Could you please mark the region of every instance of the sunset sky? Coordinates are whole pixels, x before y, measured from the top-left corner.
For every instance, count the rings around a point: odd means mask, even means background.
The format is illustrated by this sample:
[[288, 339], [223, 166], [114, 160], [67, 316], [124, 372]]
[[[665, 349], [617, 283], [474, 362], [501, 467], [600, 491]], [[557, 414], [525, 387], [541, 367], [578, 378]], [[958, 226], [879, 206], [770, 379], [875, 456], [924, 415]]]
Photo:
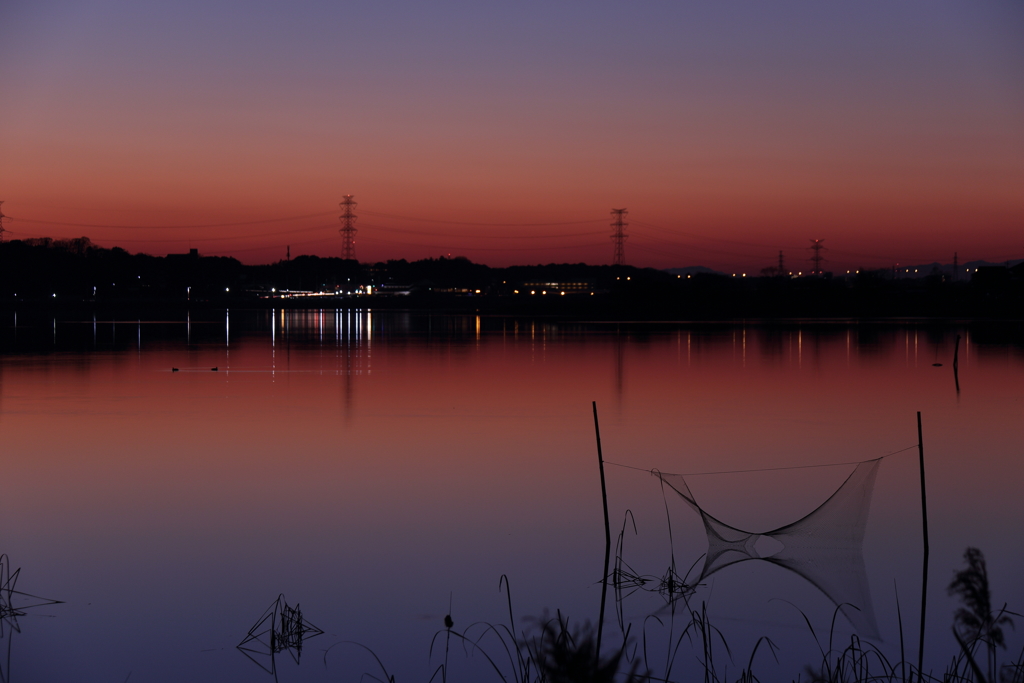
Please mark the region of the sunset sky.
[[610, 208], [628, 208], [627, 263], [661, 268], [700, 265], [726, 270], [756, 270], [775, 263], [781, 248], [790, 267], [806, 267], [811, 238], [825, 239], [828, 270], [920, 263], [1024, 258], [1024, 2], [691, 3], [671, 2], [271, 2], [212, 0], [166, 3], [101, 0], [6, 0], [0, 4], [0, 191], [8, 238], [89, 236], [95, 243], [160, 255], [190, 249], [261, 264], [304, 253], [341, 256], [338, 203], [348, 193], [358, 202], [356, 256], [362, 261], [460, 254], [495, 266], [544, 262], [611, 263]]

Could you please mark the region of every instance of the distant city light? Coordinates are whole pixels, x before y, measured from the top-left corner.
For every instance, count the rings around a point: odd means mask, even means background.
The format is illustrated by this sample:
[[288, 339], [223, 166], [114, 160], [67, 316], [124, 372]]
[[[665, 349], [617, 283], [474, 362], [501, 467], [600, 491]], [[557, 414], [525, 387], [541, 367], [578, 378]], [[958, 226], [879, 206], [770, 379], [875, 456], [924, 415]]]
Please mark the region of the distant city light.
[[564, 296], [565, 294], [565, 292], [563, 291], [559, 293], [561, 294], [560, 295]]

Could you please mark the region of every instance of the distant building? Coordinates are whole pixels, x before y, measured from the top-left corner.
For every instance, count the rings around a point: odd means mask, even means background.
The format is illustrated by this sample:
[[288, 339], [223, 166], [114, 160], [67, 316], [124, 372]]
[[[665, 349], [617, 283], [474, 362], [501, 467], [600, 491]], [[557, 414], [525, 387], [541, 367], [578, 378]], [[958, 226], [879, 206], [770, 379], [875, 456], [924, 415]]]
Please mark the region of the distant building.
[[580, 281], [560, 282], [548, 282], [534, 281], [522, 282], [518, 288], [520, 292], [525, 291], [542, 291], [554, 294], [583, 294], [595, 292], [595, 285], [593, 281], [585, 280]]
[[199, 261], [199, 256], [198, 249], [193, 248], [189, 250], [189, 253], [185, 254], [167, 254], [166, 258], [168, 262], [180, 264], [187, 263], [193, 263]]

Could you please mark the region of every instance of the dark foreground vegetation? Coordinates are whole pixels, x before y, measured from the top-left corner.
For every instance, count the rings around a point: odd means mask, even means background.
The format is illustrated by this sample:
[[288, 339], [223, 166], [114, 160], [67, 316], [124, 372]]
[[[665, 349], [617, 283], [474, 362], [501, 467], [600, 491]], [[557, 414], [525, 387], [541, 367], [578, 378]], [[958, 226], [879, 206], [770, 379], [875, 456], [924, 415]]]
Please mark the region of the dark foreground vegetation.
[[708, 273], [678, 274], [634, 267], [563, 264], [493, 268], [458, 257], [370, 264], [341, 259], [303, 256], [269, 265], [247, 266], [232, 258], [200, 256], [197, 252], [159, 257], [97, 247], [86, 238], [59, 240], [41, 238], [0, 243], [0, 306], [26, 308], [136, 307], [143, 308], [224, 307], [228, 306], [401, 308], [498, 313], [525, 313], [642, 320], [718, 320], [742, 318], [915, 317], [986, 317], [1020, 319], [1024, 314], [1024, 264], [983, 268], [956, 281], [937, 269], [925, 278], [901, 279], [890, 270], [862, 270], [848, 276], [797, 277], [768, 275], [743, 277]]
[[[666, 595], [667, 609], [647, 618], [635, 634], [622, 620], [617, 638], [606, 635], [604, 648], [600, 646], [600, 635], [588, 621], [573, 627], [562, 614], [546, 615], [522, 629], [517, 629], [509, 596], [508, 624], [477, 623], [458, 631], [449, 616], [445, 618], [445, 629], [437, 631], [430, 645], [431, 683], [460, 680], [456, 657], [477, 659], [487, 679], [509, 683], [662, 683], [689, 681], [712, 683], [753, 683], [757, 681], [805, 681], [817, 683], [1024, 683], [1024, 652], [1009, 652], [1004, 632], [1018, 615], [1003, 608], [994, 609], [983, 554], [971, 547], [965, 553], [966, 568], [957, 572], [947, 591], [962, 603], [953, 616], [952, 632], [958, 647], [942, 658], [945, 667], [938, 671], [918, 668], [913, 645], [916, 634], [904, 634], [902, 620], [899, 626], [901, 659], [891, 660], [876, 646], [853, 635], [846, 643], [838, 642], [833, 630], [821, 638], [807, 619], [808, 634], [820, 654], [818, 661], [808, 662], [802, 671], [781, 671], [774, 660], [778, 648], [768, 636], [760, 638], [749, 653], [733, 652], [721, 631], [709, 619], [706, 606], [690, 604], [691, 591], [684, 590]], [[339, 656], [335, 649], [355, 648], [369, 654], [371, 667], [360, 679], [396, 683], [385, 663], [363, 644], [343, 640], [327, 647], [322, 662], [331, 669]], [[654, 656], [648, 645], [659, 629], [668, 647]], [[508, 581], [502, 576], [501, 585], [508, 592]]]

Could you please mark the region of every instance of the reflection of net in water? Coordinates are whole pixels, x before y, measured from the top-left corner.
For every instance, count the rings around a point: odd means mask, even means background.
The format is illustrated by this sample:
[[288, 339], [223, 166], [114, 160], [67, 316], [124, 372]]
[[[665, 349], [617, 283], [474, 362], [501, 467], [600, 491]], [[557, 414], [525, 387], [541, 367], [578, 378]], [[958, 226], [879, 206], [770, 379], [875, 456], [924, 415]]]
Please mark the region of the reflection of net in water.
[[879, 635], [870, 595], [862, 552], [862, 546], [874, 483], [881, 458], [860, 463], [838, 489], [821, 505], [799, 520], [773, 530], [759, 533], [741, 530], [715, 518], [699, 505], [686, 483], [685, 475], [654, 473], [701, 516], [710, 545], [698, 583], [731, 564], [749, 560], [763, 560], [793, 571], [821, 590], [843, 613], [854, 627], [864, 636], [877, 639]]
[[10, 560], [6, 554], [0, 554], [0, 640], [7, 639], [6, 656], [0, 667], [0, 683], [8, 683], [10, 674], [11, 641], [14, 633], [22, 632], [17, 618], [27, 615], [26, 610], [33, 608], [61, 603], [62, 601], [44, 598], [16, 590], [16, 586], [20, 573], [20, 568], [10, 572]]
[[282, 593], [249, 631], [237, 648], [251, 660], [266, 671], [276, 676], [276, 654], [286, 650], [298, 665], [304, 641], [308, 639], [323, 634], [322, 630], [309, 623], [303, 616], [299, 604], [293, 607], [288, 605]]

